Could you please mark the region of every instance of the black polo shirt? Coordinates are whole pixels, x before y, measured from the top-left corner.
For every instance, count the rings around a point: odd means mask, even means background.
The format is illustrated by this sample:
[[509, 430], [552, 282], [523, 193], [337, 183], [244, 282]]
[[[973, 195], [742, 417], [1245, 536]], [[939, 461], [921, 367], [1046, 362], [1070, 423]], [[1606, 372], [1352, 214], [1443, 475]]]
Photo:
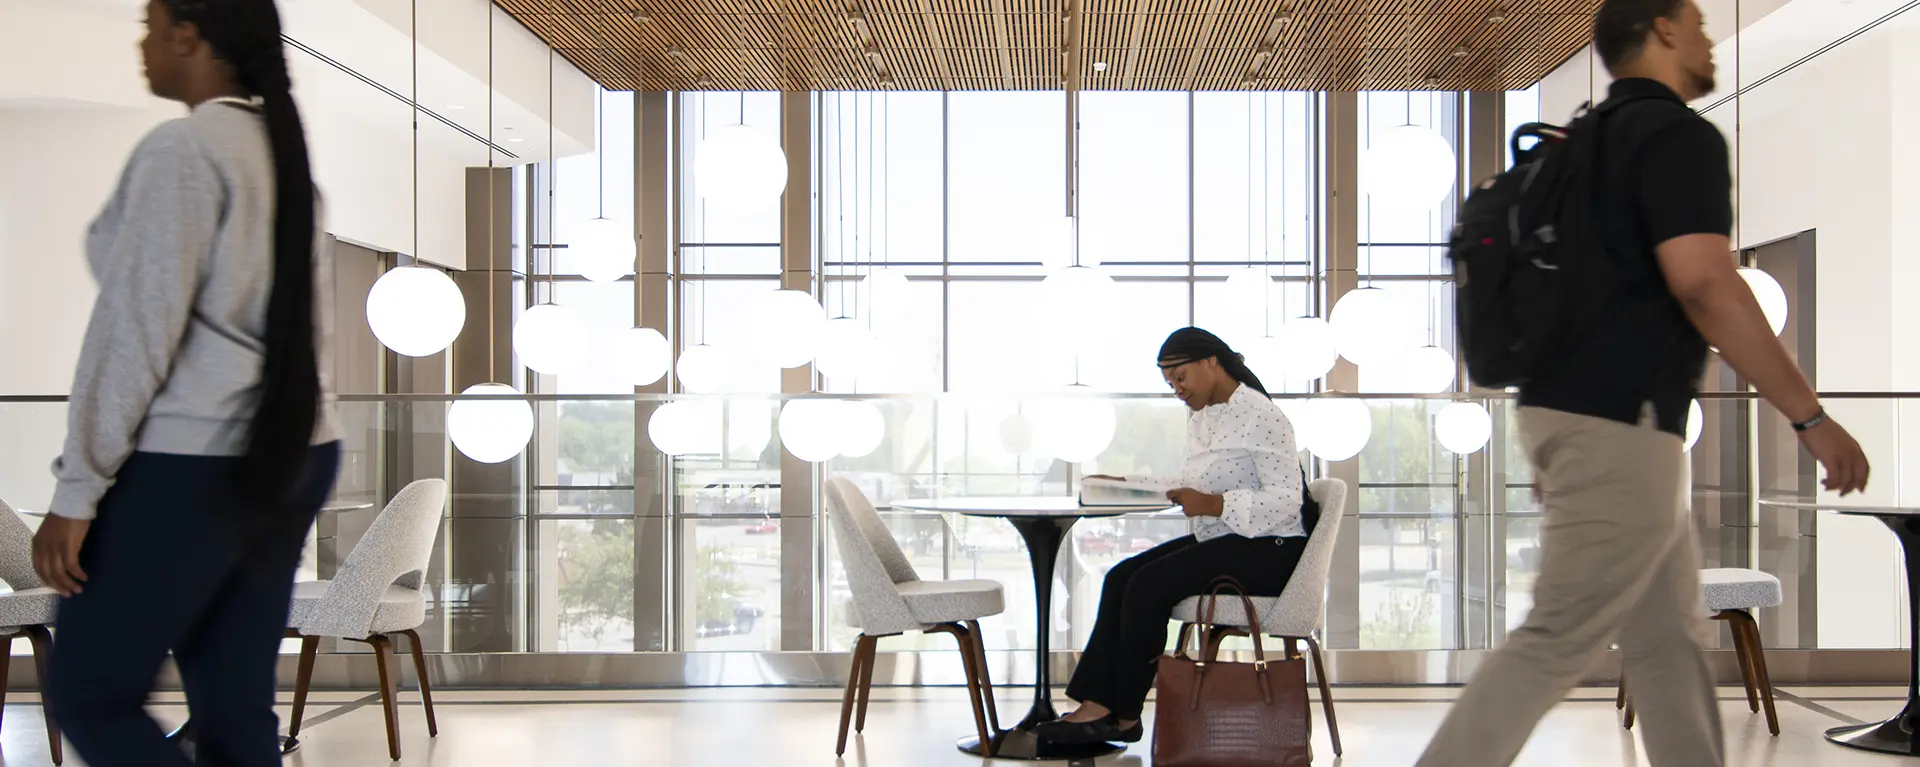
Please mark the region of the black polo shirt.
[[1689, 403], [1696, 397], [1708, 354], [1707, 343], [1686, 317], [1659, 267], [1655, 250], [1659, 244], [1684, 235], [1705, 233], [1729, 235], [1732, 222], [1731, 185], [1727, 143], [1715, 126], [1691, 110], [1673, 90], [1651, 79], [1624, 79], [1612, 84], [1608, 100], [1634, 99], [1603, 117], [1598, 205], [1606, 255], [1618, 262], [1621, 278], [1617, 297], [1553, 369], [1522, 386], [1519, 404], [1637, 424], [1645, 404], [1653, 404], [1659, 429], [1682, 435]]

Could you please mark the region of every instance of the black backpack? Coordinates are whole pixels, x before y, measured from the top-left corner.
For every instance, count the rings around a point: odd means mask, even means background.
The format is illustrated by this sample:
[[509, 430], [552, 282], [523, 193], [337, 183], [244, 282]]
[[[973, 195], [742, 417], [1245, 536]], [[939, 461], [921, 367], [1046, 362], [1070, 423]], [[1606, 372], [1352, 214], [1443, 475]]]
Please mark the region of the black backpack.
[[[1621, 275], [1604, 247], [1597, 208], [1596, 183], [1601, 151], [1600, 121], [1606, 114], [1636, 99], [1612, 100], [1580, 114], [1566, 128], [1533, 122], [1516, 129], [1511, 141], [1515, 165], [1473, 189], [1460, 209], [1447, 251], [1455, 271], [1457, 339], [1471, 381], [1482, 388], [1504, 388], [1522, 385], [1551, 366], [1616, 295]], [[1530, 147], [1520, 145], [1529, 137], [1536, 140]]]

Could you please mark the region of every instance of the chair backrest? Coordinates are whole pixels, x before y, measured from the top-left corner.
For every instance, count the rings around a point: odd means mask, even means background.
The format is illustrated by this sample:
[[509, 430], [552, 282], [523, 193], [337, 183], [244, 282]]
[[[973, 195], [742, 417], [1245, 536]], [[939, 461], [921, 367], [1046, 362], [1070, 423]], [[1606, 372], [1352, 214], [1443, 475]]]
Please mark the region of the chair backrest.
[[0, 501], [0, 578], [15, 591], [23, 591], [44, 586], [33, 565], [32, 554], [32, 532], [24, 520], [5, 501]]
[[300, 629], [308, 635], [362, 638], [368, 635], [376, 611], [390, 586], [421, 590], [447, 503], [448, 485], [444, 479], [423, 479], [407, 485], [382, 511], [349, 554], [311, 618]]
[[835, 476], [825, 482], [825, 502], [853, 601], [849, 622], [869, 635], [891, 634], [919, 628], [896, 585], [919, 580], [911, 565], [863, 492], [853, 482]]
[[[1312, 482], [1307, 489], [1321, 507], [1321, 516], [1315, 528], [1311, 531], [1304, 551], [1280, 597], [1282, 615], [1312, 615], [1315, 628], [1324, 623], [1326, 608], [1326, 593], [1335, 546], [1346, 508], [1347, 483], [1337, 479], [1320, 479]], [[1283, 627], [1268, 627], [1276, 630]]]

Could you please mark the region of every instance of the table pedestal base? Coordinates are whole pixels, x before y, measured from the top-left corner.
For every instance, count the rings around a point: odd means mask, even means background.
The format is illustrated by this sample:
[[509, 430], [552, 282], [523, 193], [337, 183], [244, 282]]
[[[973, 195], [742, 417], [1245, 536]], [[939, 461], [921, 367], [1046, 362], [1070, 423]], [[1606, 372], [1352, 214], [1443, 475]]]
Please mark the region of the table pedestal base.
[[1826, 731], [1826, 737], [1830, 742], [1847, 747], [1874, 752], [1907, 756], [1920, 756], [1920, 739], [1915, 738], [1913, 713], [1920, 707], [1920, 702], [1910, 701], [1906, 710], [1899, 715], [1887, 721], [1833, 728]]
[[[992, 759], [1023, 760], [1075, 760], [1097, 758], [1125, 751], [1126, 746], [1112, 743], [1101, 743], [1070, 745], [1042, 743], [1031, 730], [1002, 730], [993, 736], [995, 749], [992, 755]], [[987, 755], [977, 737], [961, 739], [957, 744], [960, 751], [979, 756]]]

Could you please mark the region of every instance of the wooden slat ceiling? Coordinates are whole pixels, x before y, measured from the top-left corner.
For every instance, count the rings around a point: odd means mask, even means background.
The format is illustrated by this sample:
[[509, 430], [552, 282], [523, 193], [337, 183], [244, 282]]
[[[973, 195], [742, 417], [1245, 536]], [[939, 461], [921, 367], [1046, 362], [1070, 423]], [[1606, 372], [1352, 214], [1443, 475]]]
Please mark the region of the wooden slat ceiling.
[[1509, 90], [1529, 87], [1587, 43], [1595, 0], [495, 0], [498, 4], [605, 87], [617, 90], [1060, 90], [1073, 77], [1086, 90]]

